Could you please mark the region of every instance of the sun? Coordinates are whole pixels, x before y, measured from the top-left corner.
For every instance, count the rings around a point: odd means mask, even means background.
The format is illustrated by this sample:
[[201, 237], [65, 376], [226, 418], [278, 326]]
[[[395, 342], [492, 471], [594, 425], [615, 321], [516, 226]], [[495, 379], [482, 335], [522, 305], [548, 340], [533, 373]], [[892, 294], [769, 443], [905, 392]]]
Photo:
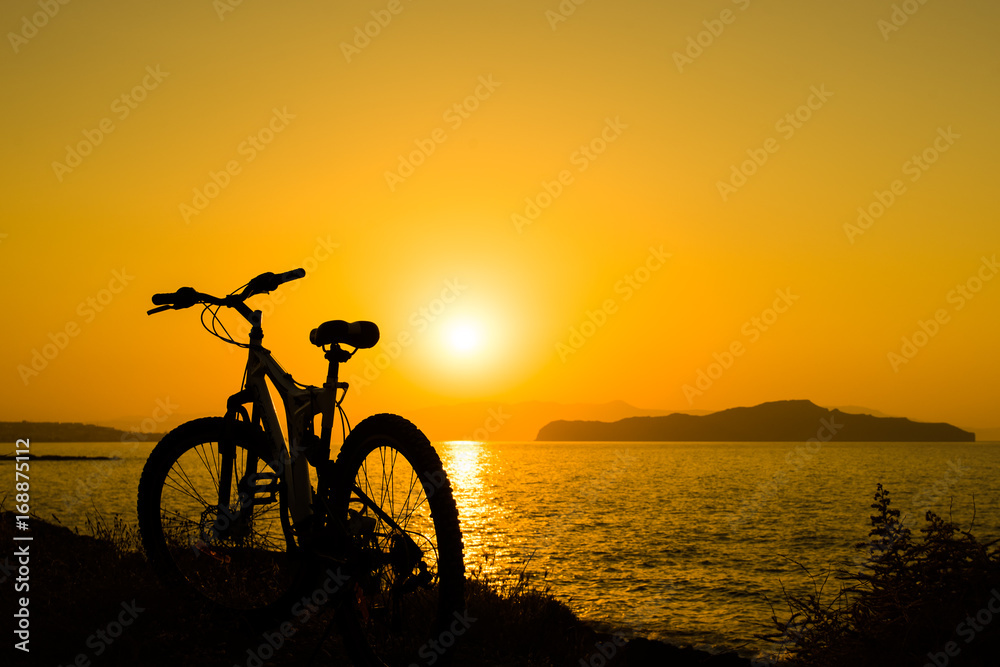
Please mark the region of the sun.
[[455, 353], [463, 355], [473, 354], [480, 349], [482, 342], [482, 337], [480, 328], [476, 323], [469, 321], [457, 321], [449, 324], [446, 334], [446, 339], [450, 350]]

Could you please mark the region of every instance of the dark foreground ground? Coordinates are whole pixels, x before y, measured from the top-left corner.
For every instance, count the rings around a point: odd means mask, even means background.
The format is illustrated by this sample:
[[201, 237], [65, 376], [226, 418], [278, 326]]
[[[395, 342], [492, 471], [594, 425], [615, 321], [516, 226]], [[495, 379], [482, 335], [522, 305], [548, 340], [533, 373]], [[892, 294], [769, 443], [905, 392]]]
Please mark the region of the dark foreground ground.
[[[0, 576], [4, 645], [0, 664], [94, 667], [163, 665], [259, 667], [277, 665], [350, 665], [340, 648], [336, 631], [330, 628], [331, 614], [320, 613], [282, 640], [277, 650], [260, 649], [270, 628], [254, 626], [248, 619], [223, 614], [159, 583], [141, 553], [135, 550], [135, 533], [126, 526], [96, 522], [91, 528], [93, 538], [35, 518], [31, 519], [32, 542], [14, 542], [14, 515], [4, 511], [0, 525]], [[481, 578], [470, 577], [467, 603], [470, 616], [477, 619], [455, 650], [455, 665], [502, 667], [543, 666], [661, 666], [748, 667], [750, 662], [733, 654], [714, 655], [643, 639], [597, 632], [579, 620], [564, 604], [529, 587], [488, 582]], [[26, 595], [30, 598], [30, 655], [14, 649], [14, 599]], [[15, 548], [30, 544], [30, 592], [12, 592], [18, 576]]]

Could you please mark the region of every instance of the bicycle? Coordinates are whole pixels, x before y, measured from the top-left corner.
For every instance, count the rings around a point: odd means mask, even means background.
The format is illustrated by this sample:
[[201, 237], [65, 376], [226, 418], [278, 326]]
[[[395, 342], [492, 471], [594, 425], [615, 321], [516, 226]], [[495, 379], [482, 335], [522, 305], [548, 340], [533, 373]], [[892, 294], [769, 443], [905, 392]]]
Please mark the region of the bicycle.
[[[248, 357], [240, 390], [227, 399], [225, 416], [196, 419], [169, 431], [151, 452], [140, 477], [137, 502], [139, 529], [148, 558], [164, 581], [181, 585], [218, 606], [268, 618], [292, 616], [304, 601], [329, 600], [348, 653], [357, 664], [369, 666], [424, 664], [427, 642], [440, 636], [464, 609], [464, 571], [462, 534], [452, 490], [438, 454], [418, 428], [398, 415], [378, 414], [351, 428], [342, 404], [349, 385], [339, 380], [339, 366], [360, 350], [373, 347], [379, 340], [378, 326], [371, 322], [327, 321], [311, 331], [309, 341], [322, 349], [329, 364], [326, 381], [319, 387], [297, 383], [264, 347], [261, 310], [251, 310], [245, 301], [305, 275], [303, 268], [281, 274], [263, 273], [222, 298], [184, 287], [170, 294], [154, 294], [150, 314], [202, 305], [202, 327], [223, 341], [247, 349]], [[235, 341], [218, 316], [222, 307], [233, 309], [251, 324], [249, 343]], [[330, 459], [335, 416], [340, 415], [342, 443], [336, 461]], [[283, 403], [288, 439], [282, 433], [268, 380]], [[434, 656], [440, 665], [448, 656]]]

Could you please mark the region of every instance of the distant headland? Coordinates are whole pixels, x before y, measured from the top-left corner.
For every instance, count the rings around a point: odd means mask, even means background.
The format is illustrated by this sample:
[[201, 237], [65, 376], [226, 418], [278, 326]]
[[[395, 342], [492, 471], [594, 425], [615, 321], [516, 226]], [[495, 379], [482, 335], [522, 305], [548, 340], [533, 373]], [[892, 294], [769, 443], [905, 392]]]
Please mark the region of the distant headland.
[[53, 422], [35, 422], [22, 421], [18, 422], [0, 422], [0, 443], [13, 443], [20, 439], [28, 439], [32, 441], [49, 443], [66, 442], [157, 442], [162, 438], [163, 433], [148, 433], [124, 431], [115, 428], [79, 423]]
[[975, 434], [946, 423], [922, 423], [903, 418], [880, 417], [864, 414], [849, 414], [836, 409], [823, 408], [807, 400], [791, 400], [764, 403], [756, 406], [733, 408], [705, 415], [695, 415], [676, 413], [662, 416], [630, 417], [613, 422], [553, 420], [538, 431], [537, 441], [669, 441], [804, 442], [809, 440], [849, 442], [975, 442]]

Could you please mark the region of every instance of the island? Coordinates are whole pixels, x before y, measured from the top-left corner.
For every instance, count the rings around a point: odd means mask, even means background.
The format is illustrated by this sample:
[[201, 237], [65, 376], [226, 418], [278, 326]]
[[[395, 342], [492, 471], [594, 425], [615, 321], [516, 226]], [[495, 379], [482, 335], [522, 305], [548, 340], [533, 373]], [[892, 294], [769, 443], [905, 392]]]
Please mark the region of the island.
[[20, 439], [29, 439], [33, 442], [48, 443], [76, 442], [157, 442], [165, 435], [161, 433], [148, 433], [125, 431], [114, 428], [81, 423], [53, 422], [37, 422], [22, 421], [18, 422], [0, 422], [0, 443], [13, 443]]
[[946, 423], [929, 423], [915, 422], [905, 418], [880, 417], [864, 414], [852, 414], [819, 406], [808, 400], [789, 400], [764, 403], [753, 407], [738, 407], [704, 415], [675, 413], [663, 416], [632, 417], [613, 422], [587, 421], [553, 421], [541, 427], [536, 441], [629, 441], [803, 442], [811, 440], [846, 442], [975, 442], [975, 434]]

